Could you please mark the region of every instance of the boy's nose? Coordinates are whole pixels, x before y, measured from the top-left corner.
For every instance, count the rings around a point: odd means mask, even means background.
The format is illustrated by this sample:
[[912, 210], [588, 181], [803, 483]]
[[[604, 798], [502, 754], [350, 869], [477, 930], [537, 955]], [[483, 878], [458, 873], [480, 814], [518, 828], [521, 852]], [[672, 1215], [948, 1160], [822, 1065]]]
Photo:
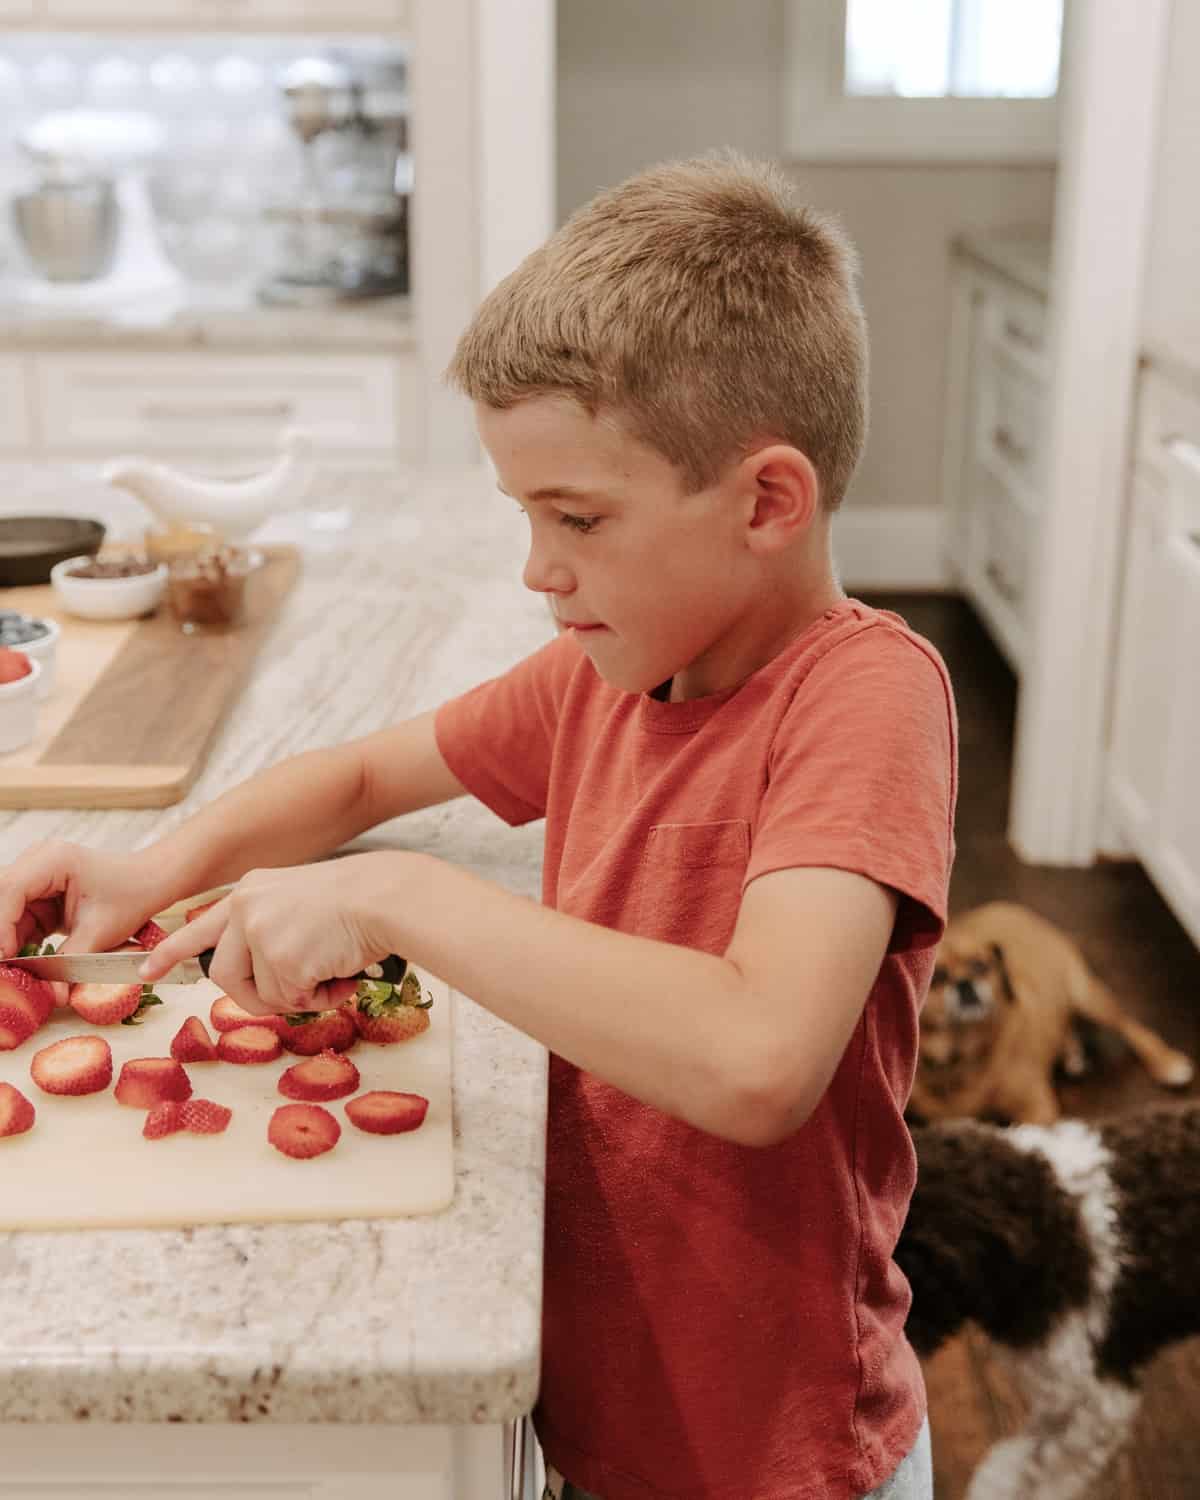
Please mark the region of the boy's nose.
[[525, 587], [534, 592], [568, 592], [574, 584], [569, 569], [549, 553], [545, 547], [532, 543], [522, 575]]

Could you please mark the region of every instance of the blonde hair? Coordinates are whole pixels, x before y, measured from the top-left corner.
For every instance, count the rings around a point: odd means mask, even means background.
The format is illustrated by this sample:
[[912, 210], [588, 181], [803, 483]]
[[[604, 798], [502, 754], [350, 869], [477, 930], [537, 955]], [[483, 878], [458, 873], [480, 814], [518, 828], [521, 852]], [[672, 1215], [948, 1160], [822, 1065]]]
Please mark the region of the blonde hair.
[[857, 256], [837, 223], [798, 202], [777, 168], [725, 151], [650, 168], [590, 200], [486, 297], [462, 336], [445, 375], [471, 399], [502, 410], [536, 395], [566, 395], [592, 414], [611, 411], [632, 436], [669, 459], [693, 491], [712, 484], [728, 463], [760, 441], [786, 441], [806, 454], [819, 476], [823, 506], [830, 511], [840, 503], [860, 457], [866, 430], [867, 341], [856, 285]]

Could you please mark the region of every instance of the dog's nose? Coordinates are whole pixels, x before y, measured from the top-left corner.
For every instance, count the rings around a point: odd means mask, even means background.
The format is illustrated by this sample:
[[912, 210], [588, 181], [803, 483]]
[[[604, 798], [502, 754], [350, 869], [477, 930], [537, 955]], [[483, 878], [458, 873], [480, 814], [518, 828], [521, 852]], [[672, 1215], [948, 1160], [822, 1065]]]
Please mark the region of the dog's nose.
[[971, 981], [965, 980], [959, 982], [956, 987], [959, 1004], [964, 1011], [980, 1007], [982, 1003], [982, 998]]

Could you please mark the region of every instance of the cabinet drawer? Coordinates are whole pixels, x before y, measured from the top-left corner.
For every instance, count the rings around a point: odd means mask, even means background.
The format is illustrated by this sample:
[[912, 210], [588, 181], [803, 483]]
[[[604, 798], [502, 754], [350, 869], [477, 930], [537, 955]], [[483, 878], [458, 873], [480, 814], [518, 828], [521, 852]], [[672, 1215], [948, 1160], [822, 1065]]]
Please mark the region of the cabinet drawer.
[[991, 476], [983, 475], [979, 487], [980, 521], [980, 566], [983, 577], [992, 591], [1023, 621], [1032, 583], [1031, 572], [1034, 520]]
[[1181, 389], [1154, 367], [1143, 367], [1139, 381], [1135, 438], [1135, 463], [1143, 475], [1146, 471], [1166, 483], [1170, 476], [1172, 446], [1178, 439], [1200, 446], [1200, 400]]
[[411, 451], [416, 438], [417, 367], [415, 359], [380, 356], [338, 356], [321, 353], [302, 358], [252, 355], [117, 355], [80, 354], [37, 356], [35, 367], [44, 446], [57, 450], [110, 452], [135, 448], [156, 451], [193, 451], [202, 446], [227, 451], [257, 451], [274, 445], [282, 428], [293, 423], [310, 429], [318, 445], [329, 450]]
[[1015, 362], [1008, 351], [992, 338], [985, 340], [982, 355], [976, 431], [976, 454], [989, 468], [998, 469], [1018, 484], [1031, 507], [1038, 506], [1041, 417], [1044, 399], [1044, 384]]
[[0, 357], [0, 448], [23, 448], [28, 446], [32, 438], [29, 421], [29, 404], [23, 364], [19, 356]]
[[1013, 358], [1026, 364], [1034, 375], [1044, 375], [1046, 370], [1047, 308], [1042, 300], [1013, 288], [993, 283], [988, 293], [988, 331], [993, 341]]

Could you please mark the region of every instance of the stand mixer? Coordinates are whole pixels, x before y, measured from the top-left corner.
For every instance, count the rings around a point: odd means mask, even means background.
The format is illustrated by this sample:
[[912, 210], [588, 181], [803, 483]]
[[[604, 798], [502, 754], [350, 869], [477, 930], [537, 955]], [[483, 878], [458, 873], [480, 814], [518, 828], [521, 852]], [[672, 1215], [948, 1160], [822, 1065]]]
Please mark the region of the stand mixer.
[[287, 103], [290, 124], [302, 147], [302, 184], [294, 200], [274, 203], [266, 216], [287, 226], [283, 263], [259, 286], [259, 300], [268, 303], [311, 305], [346, 299], [405, 292], [408, 288], [407, 215], [412, 163], [407, 150], [407, 113], [403, 66], [392, 63], [372, 76], [363, 65], [356, 70], [329, 56], [302, 57], [282, 72], [279, 82]]

